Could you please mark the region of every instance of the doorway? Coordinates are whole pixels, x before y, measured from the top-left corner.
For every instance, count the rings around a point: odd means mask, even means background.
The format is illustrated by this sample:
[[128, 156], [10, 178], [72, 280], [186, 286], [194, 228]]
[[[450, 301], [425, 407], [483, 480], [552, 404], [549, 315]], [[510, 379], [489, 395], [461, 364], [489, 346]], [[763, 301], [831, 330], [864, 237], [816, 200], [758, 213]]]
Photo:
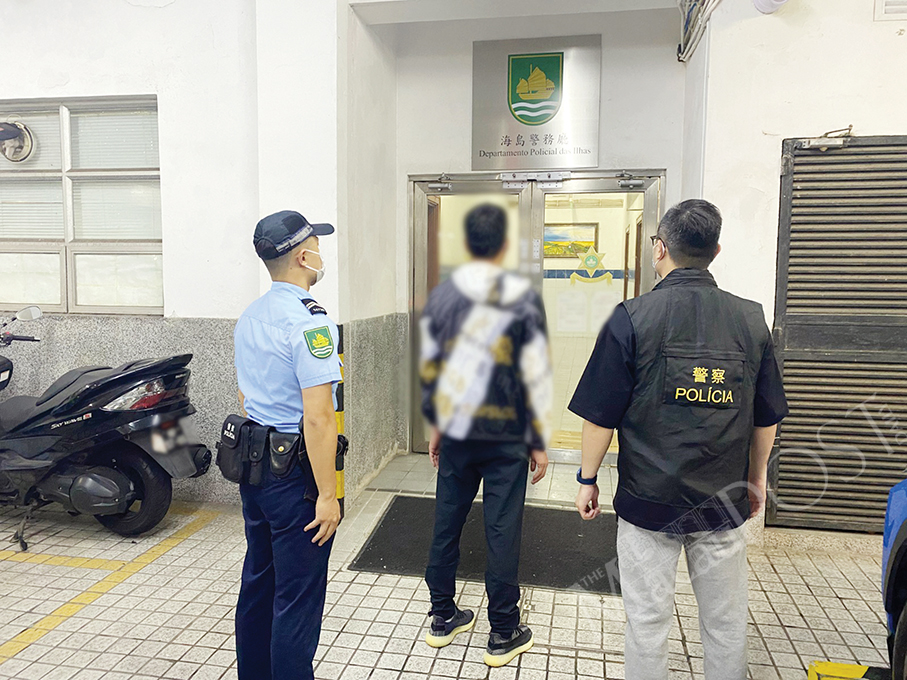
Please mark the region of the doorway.
[[[633, 175], [624, 172], [614, 178], [573, 173], [569, 179], [543, 182], [493, 176], [464, 176], [436, 179], [412, 178], [414, 239], [412, 306], [414, 330], [431, 288], [447, 279], [454, 268], [468, 259], [463, 224], [468, 211], [486, 201], [502, 206], [508, 212], [508, 250], [504, 266], [529, 278], [545, 303], [554, 373], [554, 407], [549, 458], [554, 461], [579, 462], [581, 419], [566, 410], [601, 328], [617, 304], [652, 289], [655, 273], [641, 261], [645, 236], [655, 233], [661, 210], [662, 172]], [[412, 450], [427, 452], [427, 433], [420, 410], [419, 373], [413, 369]], [[414, 334], [414, 358], [418, 356], [418, 336]]]

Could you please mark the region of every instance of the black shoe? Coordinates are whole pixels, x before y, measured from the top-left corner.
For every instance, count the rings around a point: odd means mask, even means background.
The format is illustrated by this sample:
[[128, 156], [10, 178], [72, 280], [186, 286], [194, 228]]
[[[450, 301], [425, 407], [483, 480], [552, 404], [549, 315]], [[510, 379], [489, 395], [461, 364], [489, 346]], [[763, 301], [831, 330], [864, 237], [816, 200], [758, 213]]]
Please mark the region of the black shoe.
[[447, 620], [440, 616], [434, 616], [432, 622], [430, 631], [426, 634], [426, 643], [433, 648], [439, 648], [444, 647], [450, 644], [458, 634], [468, 631], [474, 627], [476, 617], [471, 610], [460, 610], [458, 609], [454, 616]]
[[527, 625], [521, 625], [508, 636], [503, 636], [496, 633], [491, 633], [483, 662], [492, 667], [500, 667], [507, 664], [519, 655], [529, 650], [533, 645], [533, 633]]

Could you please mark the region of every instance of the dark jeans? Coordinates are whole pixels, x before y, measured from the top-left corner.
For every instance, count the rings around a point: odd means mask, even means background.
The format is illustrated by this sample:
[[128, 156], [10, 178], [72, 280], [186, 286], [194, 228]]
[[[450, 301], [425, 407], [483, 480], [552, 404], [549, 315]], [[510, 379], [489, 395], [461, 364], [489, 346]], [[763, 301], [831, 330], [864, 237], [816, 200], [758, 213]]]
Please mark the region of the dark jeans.
[[313, 661], [320, 635], [327, 580], [328, 564], [333, 538], [321, 548], [310, 541], [317, 530], [305, 532], [303, 528], [315, 519], [315, 504], [304, 498], [306, 487], [302, 471], [297, 465], [287, 478], [279, 481], [267, 470], [261, 487], [242, 484], [241, 489], [247, 548], [236, 615], [236, 638], [239, 680], [296, 680], [313, 678]]
[[442, 442], [437, 486], [434, 536], [425, 578], [431, 594], [432, 614], [448, 619], [454, 615], [455, 578], [460, 556], [459, 540], [467, 515], [476, 496], [480, 482], [484, 480], [483, 495], [483, 511], [487, 546], [486, 587], [489, 602], [488, 615], [493, 632], [508, 635], [519, 625], [520, 613], [517, 605], [520, 595], [518, 572], [522, 522], [528, 471], [528, 447], [522, 443], [459, 441], [444, 438]]

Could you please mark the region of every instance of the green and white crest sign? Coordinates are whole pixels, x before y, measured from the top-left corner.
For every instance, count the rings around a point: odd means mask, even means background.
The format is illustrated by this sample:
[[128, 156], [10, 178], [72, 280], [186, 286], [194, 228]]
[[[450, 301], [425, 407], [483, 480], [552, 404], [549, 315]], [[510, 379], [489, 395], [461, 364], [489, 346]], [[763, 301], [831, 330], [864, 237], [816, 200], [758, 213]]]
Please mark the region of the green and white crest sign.
[[472, 169], [477, 170], [539, 170], [561, 168], [597, 167], [599, 149], [601, 70], [601, 35], [521, 40], [474, 42], [473, 47], [473, 130]]
[[509, 55], [509, 102], [511, 111], [516, 119], [523, 124], [536, 126], [544, 124], [554, 118], [560, 108], [563, 74], [563, 51], [558, 53], [514, 55]]

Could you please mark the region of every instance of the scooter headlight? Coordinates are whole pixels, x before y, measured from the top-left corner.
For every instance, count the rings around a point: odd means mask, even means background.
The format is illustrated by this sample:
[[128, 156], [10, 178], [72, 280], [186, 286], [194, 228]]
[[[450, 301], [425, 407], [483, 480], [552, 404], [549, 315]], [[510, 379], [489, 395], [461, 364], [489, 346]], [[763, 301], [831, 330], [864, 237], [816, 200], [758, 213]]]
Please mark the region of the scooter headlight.
[[165, 389], [163, 380], [156, 379], [135, 388], [115, 399], [101, 408], [106, 411], [124, 411], [150, 409], [156, 406], [173, 393]]

